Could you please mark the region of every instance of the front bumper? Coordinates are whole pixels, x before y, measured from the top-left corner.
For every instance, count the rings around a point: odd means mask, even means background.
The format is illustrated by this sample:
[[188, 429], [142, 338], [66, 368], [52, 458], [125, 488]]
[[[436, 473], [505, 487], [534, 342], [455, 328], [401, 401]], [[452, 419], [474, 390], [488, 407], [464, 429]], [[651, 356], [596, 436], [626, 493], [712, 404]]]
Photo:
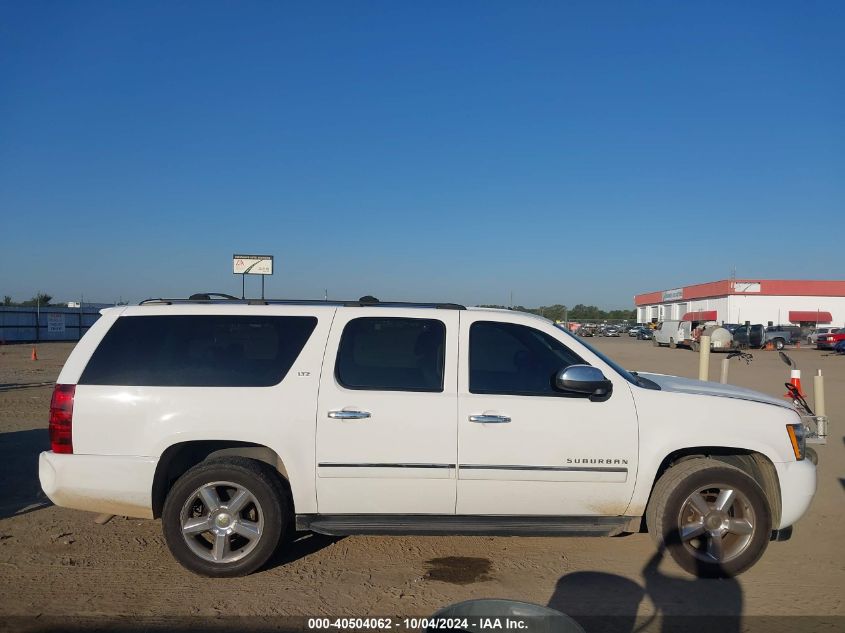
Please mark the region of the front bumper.
[[781, 521], [774, 529], [782, 530], [792, 525], [806, 513], [815, 494], [816, 488], [816, 466], [808, 458], [800, 461], [774, 463], [778, 476], [781, 494]]
[[47, 451], [39, 455], [39, 478], [42, 489], [51, 501], [58, 506], [101, 513], [143, 518], [153, 518], [152, 503], [152, 486], [158, 459], [149, 457], [60, 454]]

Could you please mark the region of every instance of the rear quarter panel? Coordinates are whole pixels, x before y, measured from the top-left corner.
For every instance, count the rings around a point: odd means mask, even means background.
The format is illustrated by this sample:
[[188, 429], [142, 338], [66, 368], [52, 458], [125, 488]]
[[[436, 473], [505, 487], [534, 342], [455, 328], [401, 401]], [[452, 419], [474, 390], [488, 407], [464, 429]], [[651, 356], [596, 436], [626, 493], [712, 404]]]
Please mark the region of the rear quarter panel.
[[[260, 306], [261, 316], [286, 315], [315, 316], [318, 320], [317, 326], [281, 384], [269, 387], [169, 387], [78, 385], [74, 405], [73, 440], [75, 454], [143, 456], [158, 458], [169, 447], [178, 443], [200, 440], [226, 440], [259, 444], [273, 449], [281, 459], [289, 479], [297, 510], [307, 512], [316, 510], [315, 475], [315, 444], [317, 392], [327, 337], [335, 308]], [[248, 306], [188, 306], [148, 307], [128, 308], [123, 315], [154, 314], [250, 314]], [[78, 379], [83, 368], [75, 364], [67, 377]]]

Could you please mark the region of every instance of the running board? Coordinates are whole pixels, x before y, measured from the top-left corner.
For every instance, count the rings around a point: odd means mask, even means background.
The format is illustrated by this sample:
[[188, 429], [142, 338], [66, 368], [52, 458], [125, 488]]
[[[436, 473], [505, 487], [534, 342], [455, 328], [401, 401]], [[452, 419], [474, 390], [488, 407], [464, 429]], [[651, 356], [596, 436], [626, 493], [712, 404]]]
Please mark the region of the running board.
[[353, 535], [440, 535], [533, 536], [613, 536], [624, 532], [632, 517], [606, 517], [510, 516], [404, 515], [343, 514], [339, 515], [296, 515], [296, 529], [334, 536]]

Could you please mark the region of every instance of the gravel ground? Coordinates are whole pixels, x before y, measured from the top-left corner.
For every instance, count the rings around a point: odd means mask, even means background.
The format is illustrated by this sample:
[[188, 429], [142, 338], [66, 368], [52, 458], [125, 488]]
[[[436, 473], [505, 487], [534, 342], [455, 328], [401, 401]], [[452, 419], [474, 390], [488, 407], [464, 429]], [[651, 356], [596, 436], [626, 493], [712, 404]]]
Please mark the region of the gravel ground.
[[[37, 454], [48, 446], [46, 427], [51, 387], [73, 344], [57, 343], [39, 345], [39, 361], [30, 360], [31, 347], [19, 345], [0, 346], [0, 471], [6, 491], [0, 503], [0, 628], [61, 629], [76, 621], [69, 616], [86, 616], [93, 629], [117, 618], [127, 626], [144, 622], [146, 627], [179, 616], [429, 615], [448, 604], [473, 598], [511, 598], [549, 605], [577, 617], [588, 630], [632, 630], [635, 615], [650, 630], [651, 617], [721, 615], [726, 630], [747, 629], [754, 617], [739, 622], [736, 616], [826, 616], [817, 618], [775, 620], [786, 630], [838, 630], [845, 627], [845, 560], [842, 516], [845, 469], [842, 428], [845, 399], [845, 359], [807, 348], [791, 352], [803, 370], [806, 389], [811, 389], [814, 369], [824, 369], [831, 430], [829, 444], [819, 449], [819, 489], [810, 513], [800, 521], [790, 542], [772, 543], [761, 562], [735, 580], [699, 580], [685, 574], [669, 559], [661, 560], [645, 533], [617, 538], [353, 537], [335, 539], [305, 534], [268, 569], [246, 578], [214, 580], [197, 577], [182, 569], [167, 552], [158, 521], [116, 518], [104, 525], [95, 524], [93, 514], [54, 507], [41, 493], [37, 478]], [[626, 338], [592, 340], [628, 368], [697, 377], [697, 355], [687, 350], [670, 350]], [[731, 382], [781, 396], [788, 369], [773, 352], [758, 351], [750, 365], [732, 360]], [[711, 377], [717, 379], [719, 358], [716, 354]], [[184, 628], [212, 620], [192, 618]], [[589, 619], [595, 616], [618, 616], [613, 620]], [[769, 620], [765, 630], [781, 630]]]

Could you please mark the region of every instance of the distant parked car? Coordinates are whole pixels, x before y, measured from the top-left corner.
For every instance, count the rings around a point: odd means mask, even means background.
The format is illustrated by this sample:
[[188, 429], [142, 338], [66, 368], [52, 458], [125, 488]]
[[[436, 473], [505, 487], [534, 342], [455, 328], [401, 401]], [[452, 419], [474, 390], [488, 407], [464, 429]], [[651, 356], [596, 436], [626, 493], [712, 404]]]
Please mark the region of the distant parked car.
[[835, 344], [833, 350], [838, 354], [845, 354], [845, 339], [842, 340]]
[[766, 328], [763, 345], [771, 341], [777, 350], [781, 350], [786, 345], [801, 341], [801, 331], [799, 326], [774, 326]]
[[823, 327], [819, 327], [807, 335], [807, 340], [808, 344], [815, 345], [817, 342], [819, 336], [830, 334], [834, 332], [839, 328], [827, 326]]
[[654, 335], [653, 339], [656, 346], [661, 346], [666, 345], [674, 349], [678, 344], [685, 340], [685, 335], [682, 331], [682, 321], [672, 320], [668, 320], [659, 323], [654, 331]]
[[790, 325], [776, 325], [767, 328], [767, 340], [771, 340], [779, 337], [784, 339], [786, 343], [793, 344], [801, 341], [802, 333], [800, 326]]
[[740, 349], [749, 348], [759, 348], [762, 344], [764, 327], [761, 323], [754, 325], [740, 325], [735, 328], [733, 332], [733, 343], [735, 347]]
[[637, 340], [653, 340], [654, 336], [654, 331], [650, 328], [644, 328], [639, 330], [636, 336]]
[[752, 325], [738, 325], [733, 330], [733, 346], [740, 348], [761, 348], [770, 343], [779, 351], [788, 345], [801, 341], [801, 331], [799, 326], [776, 326], [766, 327], [761, 324]]
[[817, 349], [832, 349], [840, 342], [845, 340], [845, 328], [840, 328], [829, 333], [819, 336], [816, 343]]
[[602, 336], [611, 337], [620, 337], [620, 331], [618, 327], [612, 326], [608, 326], [603, 329], [601, 333]]
[[631, 337], [636, 337], [640, 331], [645, 328], [642, 326], [632, 326], [628, 331], [628, 335]]

